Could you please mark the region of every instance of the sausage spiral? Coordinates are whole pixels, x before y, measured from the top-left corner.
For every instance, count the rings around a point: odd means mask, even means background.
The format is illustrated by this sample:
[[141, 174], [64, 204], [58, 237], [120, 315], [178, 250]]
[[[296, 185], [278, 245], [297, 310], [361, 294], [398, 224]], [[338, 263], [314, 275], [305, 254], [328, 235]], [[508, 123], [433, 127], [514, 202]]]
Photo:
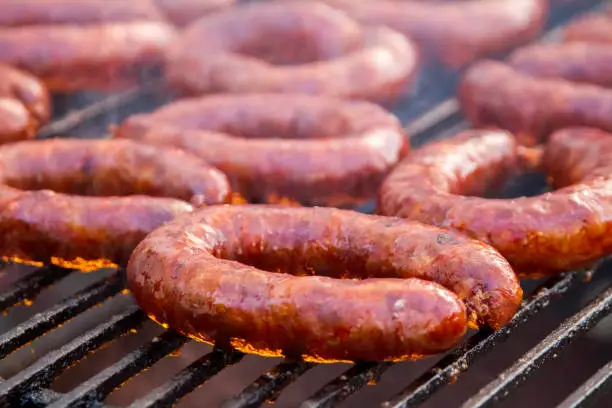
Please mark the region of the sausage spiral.
[[513, 317], [522, 295], [516, 277], [505, 260], [491, 247], [457, 234], [414, 222], [329, 208], [246, 206], [213, 206], [169, 222], [146, 237], [132, 254], [127, 269], [128, 284], [139, 305], [154, 319], [198, 340], [265, 355], [283, 355], [316, 361], [395, 360], [424, 356], [446, 350], [457, 342], [466, 330], [466, 310], [457, 297], [465, 301], [470, 322], [501, 327]]
[[193, 206], [182, 200], [189, 200], [196, 205], [228, 202], [229, 186], [224, 175], [201, 160], [186, 153], [172, 149], [164, 151], [132, 141], [56, 139], [40, 141], [27, 141], [0, 146], [0, 231], [0, 257], [25, 261], [51, 263], [88, 270], [105, 265], [124, 265], [135, 246], [147, 233], [178, 214], [192, 211]]

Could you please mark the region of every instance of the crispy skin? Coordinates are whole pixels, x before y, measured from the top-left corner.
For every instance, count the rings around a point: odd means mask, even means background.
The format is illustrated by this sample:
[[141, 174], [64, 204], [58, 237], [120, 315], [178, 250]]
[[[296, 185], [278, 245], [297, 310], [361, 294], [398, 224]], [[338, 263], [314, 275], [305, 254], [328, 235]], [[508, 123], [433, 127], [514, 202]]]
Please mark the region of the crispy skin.
[[151, 114], [134, 115], [113, 132], [116, 138], [128, 138], [158, 145], [172, 145], [192, 152], [226, 173], [231, 181], [233, 190], [238, 191], [250, 201], [269, 202], [275, 197], [281, 199], [286, 198], [306, 204], [349, 205], [371, 199], [386, 174], [408, 149], [399, 120], [380, 107], [367, 102], [341, 100], [327, 97], [302, 95], [255, 94], [251, 95], [218, 95], [179, 101], [166, 106]]
[[516, 50], [509, 59], [509, 64], [517, 70], [533, 76], [542, 77], [563, 78], [574, 82], [589, 83], [606, 87], [612, 87], [612, 40], [609, 44], [582, 42], [573, 42], [557, 44], [552, 43], [531, 45]]
[[554, 274], [587, 266], [612, 251], [612, 239], [609, 208], [612, 204], [611, 184], [612, 180], [612, 136], [601, 131], [581, 128], [556, 131], [547, 143], [543, 157], [543, 167], [552, 178], [559, 190], [537, 196], [512, 199], [487, 199], [474, 196], [497, 184], [498, 178], [510, 172], [517, 167], [518, 153], [517, 146], [511, 134], [500, 131], [467, 131], [447, 141], [432, 144], [420, 150], [403, 161], [385, 181], [380, 192], [379, 207], [381, 214], [398, 216], [460, 231], [495, 247], [512, 265], [519, 274], [529, 277]]
[[155, 0], [156, 4], [164, 13], [169, 20], [174, 24], [178, 26], [185, 26], [203, 16], [232, 6], [238, 2], [238, 0]]
[[475, 127], [496, 127], [509, 130], [514, 134], [521, 144], [530, 145], [541, 143], [555, 130], [572, 126], [581, 126], [598, 127], [612, 132], [612, 90], [598, 86], [576, 83], [559, 78], [538, 78], [522, 73], [503, 63], [491, 61], [484, 61], [475, 64], [467, 70], [459, 86], [458, 95], [464, 113]]
[[175, 30], [165, 22], [129, 22], [85, 26], [69, 25], [44, 25], [0, 28], [0, 61], [12, 64], [36, 75], [53, 91], [74, 91], [86, 89], [106, 90], [119, 89], [134, 85], [141, 79], [144, 71], [160, 66], [163, 61], [164, 48], [175, 38]]
[[89, 24], [98, 24], [108, 22], [146, 21], [162, 21], [164, 17], [152, 1], [146, 0], [129, 1], [105, 0], [1, 0], [0, 5], [0, 27], [14, 26], [60, 24], [82, 25]]
[[49, 94], [45, 86], [36, 78], [27, 73], [0, 63], [0, 144], [35, 137], [38, 128], [49, 121], [51, 111]]
[[[0, 147], [0, 232], [4, 238], [0, 242], [0, 257], [64, 265], [72, 263], [81, 268], [86, 269], [105, 264], [125, 264], [131, 251], [148, 232], [178, 214], [191, 211], [193, 206], [184, 201], [191, 201], [193, 205], [213, 204], [227, 202], [229, 195], [229, 185], [224, 175], [194, 156], [174, 149], [161, 149], [127, 140], [92, 140], [57, 139], [41, 141], [26, 141]], [[95, 197], [81, 197], [76, 195], [89, 195]]]
[[548, 5], [546, 0], [482, 0], [437, 2], [417, 1], [378, 1], [328, 0], [328, 3], [344, 10], [352, 17], [365, 24], [383, 24], [406, 35], [418, 44], [422, 53], [427, 57], [435, 59], [451, 67], [456, 68], [485, 55], [508, 50], [518, 45], [526, 43], [540, 33], [546, 21]]
[[458, 234], [414, 222], [329, 208], [248, 206], [212, 206], [168, 223], [145, 238], [132, 255], [127, 270], [128, 285], [140, 306], [154, 319], [196, 339], [222, 346], [230, 344], [244, 351], [268, 355], [283, 355], [320, 361], [355, 360], [394, 360], [419, 357], [443, 351], [453, 346], [466, 330], [465, 308], [450, 290], [466, 303], [470, 320], [501, 327], [511, 319], [520, 301], [521, 293], [516, 277], [505, 260], [493, 248]]
[[382, 27], [362, 27], [343, 13], [324, 4], [294, 3], [260, 3], [243, 6], [202, 18], [185, 30], [168, 50], [166, 75], [169, 82], [178, 90], [187, 94], [199, 94], [213, 92], [251, 93], [260, 92], [323, 94], [381, 101], [391, 101], [411, 84], [416, 72], [418, 59], [415, 47], [403, 35]]
[[563, 41], [568, 42], [578, 41], [582, 42], [601, 43], [608, 44], [612, 43], [612, 18], [610, 17], [611, 11], [609, 15], [599, 14], [590, 14], [576, 19], [568, 24], [565, 28], [562, 35]]

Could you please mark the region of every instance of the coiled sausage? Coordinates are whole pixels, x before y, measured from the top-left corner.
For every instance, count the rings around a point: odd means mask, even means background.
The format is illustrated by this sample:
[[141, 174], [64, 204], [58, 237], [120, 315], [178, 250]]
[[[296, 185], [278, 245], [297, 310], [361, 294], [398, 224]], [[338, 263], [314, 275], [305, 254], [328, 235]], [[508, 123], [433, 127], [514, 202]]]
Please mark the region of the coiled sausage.
[[558, 190], [537, 196], [512, 199], [489, 199], [477, 197], [516, 170], [519, 162], [519, 151], [512, 135], [502, 131], [473, 130], [462, 133], [449, 140], [431, 144], [416, 152], [400, 164], [385, 181], [380, 191], [379, 206], [381, 214], [398, 216], [460, 231], [495, 247], [512, 265], [519, 274], [530, 277], [553, 274], [587, 266], [612, 251], [612, 237], [610, 233], [612, 213], [612, 138], [609, 134], [593, 129], [573, 128], [558, 131], [552, 135], [545, 148], [542, 165]]
[[167, 79], [177, 90], [191, 95], [213, 92], [250, 93], [267, 92], [324, 94], [380, 101], [391, 101], [411, 84], [417, 68], [417, 51], [410, 41], [400, 34], [384, 27], [363, 27], [343, 13], [324, 4], [299, 2], [294, 4], [257, 3], [219, 12], [201, 19], [185, 30], [168, 50], [166, 66]]
[[132, 250], [147, 233], [178, 214], [192, 211], [193, 207], [185, 199], [196, 205], [211, 204], [227, 202], [229, 191], [228, 181], [223, 174], [192, 155], [173, 149], [164, 150], [127, 140], [93, 140], [57, 139], [40, 141], [27, 141], [0, 146], [0, 237], [0, 257], [24, 261], [49, 263], [89, 270], [106, 265], [125, 265]]
[[365, 24], [382, 24], [404, 34], [415, 41], [424, 55], [439, 61], [450, 67], [456, 68], [484, 55], [505, 51], [531, 40], [541, 32], [546, 20], [549, 5], [546, 0], [478, 0], [447, 2], [379, 1], [328, 0], [330, 4], [344, 10], [353, 18]]
[[175, 31], [170, 25], [160, 22], [143, 21], [145, 22], [123, 22], [81, 26], [75, 25], [41, 25], [17, 27], [0, 27], [0, 61], [17, 66], [38, 76], [50, 90], [64, 92], [87, 89], [100, 90], [111, 90], [133, 86], [139, 82], [146, 71], [162, 64], [164, 48], [174, 39]]
[[542, 142], [555, 130], [571, 126], [587, 126], [612, 131], [612, 117], [609, 113], [612, 108], [612, 90], [594, 85], [575, 83], [559, 78], [538, 78], [522, 73], [503, 63], [492, 61], [484, 61], [475, 64], [467, 70], [459, 86], [458, 95], [462, 110], [475, 127], [496, 127], [509, 130], [515, 135], [521, 144], [532, 145]]
[[589, 83], [606, 87], [612, 86], [612, 72], [610, 68], [612, 64], [612, 42], [608, 44], [583, 42], [571, 42], [559, 44], [540, 44], [524, 47], [515, 51], [509, 59], [509, 64], [517, 70], [533, 76], [542, 77], [562, 78], [575, 82]]
[[516, 277], [505, 260], [491, 247], [457, 234], [414, 222], [329, 208], [248, 206], [213, 206], [174, 220], [147, 236], [133, 253], [127, 268], [128, 285], [140, 306], [155, 320], [198, 340], [265, 355], [282, 355], [316, 361], [395, 360], [420, 357], [446, 350], [458, 341], [466, 327], [465, 310], [454, 294], [438, 284], [445, 286], [466, 302], [470, 322], [488, 323], [495, 327], [503, 326], [513, 315], [520, 301], [521, 293]]
[[39, 127], [47, 123], [51, 115], [50, 96], [45, 86], [36, 78], [27, 73], [4, 64], [0, 64], [0, 144], [34, 137]]
[[151, 114], [134, 115], [113, 131], [115, 137], [132, 139], [160, 145], [172, 145], [192, 152], [226, 173], [231, 181], [233, 189], [252, 202], [274, 202], [287, 199], [305, 204], [350, 205], [373, 199], [383, 178], [409, 148], [399, 121], [392, 115], [378, 106], [367, 102], [342, 100], [323, 96], [266, 94], [232, 95], [226, 94], [179, 101], [166, 106]]

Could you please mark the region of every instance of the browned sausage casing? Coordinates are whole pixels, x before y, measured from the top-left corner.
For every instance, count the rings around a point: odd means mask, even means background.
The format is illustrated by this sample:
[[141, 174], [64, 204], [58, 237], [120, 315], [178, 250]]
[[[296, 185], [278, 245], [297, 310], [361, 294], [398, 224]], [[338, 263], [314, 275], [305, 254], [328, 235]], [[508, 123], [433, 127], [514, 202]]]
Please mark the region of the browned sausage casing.
[[265, 206], [213, 206], [174, 220], [147, 236], [134, 252], [127, 268], [128, 284], [138, 303], [152, 318], [196, 339], [222, 346], [231, 345], [244, 351], [267, 355], [283, 355], [317, 361], [358, 360], [394, 360], [424, 356], [448, 349], [460, 339], [466, 328], [465, 309], [455, 294], [467, 304], [469, 321], [501, 327], [514, 315], [522, 294], [515, 275], [505, 260], [491, 247], [455, 233], [400, 219], [374, 216], [330, 208], [296, 208]]
[[27, 73], [0, 63], [0, 144], [35, 137], [37, 129], [49, 121], [51, 111], [49, 94], [45, 86], [36, 78]]
[[223, 174], [196, 157], [174, 149], [161, 149], [127, 140], [91, 140], [58, 139], [52, 140], [21, 142], [0, 147], [0, 234], [0, 257], [25, 261], [51, 263], [88, 270], [104, 265], [116, 264], [125, 265], [131, 252], [139, 241], [150, 231], [178, 214], [192, 211], [193, 207], [185, 201], [197, 205], [227, 202], [229, 194], [228, 182]]
[[328, 97], [301, 95], [254, 94], [250, 95], [218, 95], [179, 101], [166, 106], [151, 114], [134, 115], [115, 130], [115, 137], [132, 139], [159, 145], [172, 145], [190, 151], [227, 174], [234, 190], [240, 192], [248, 201], [265, 202], [288, 199], [305, 204], [350, 205], [373, 199], [384, 177], [409, 148], [399, 121], [393, 115], [376, 105], [367, 102], [342, 100]]
[[178, 39], [168, 50], [166, 64], [167, 79], [175, 88], [184, 93], [194, 95], [212, 92], [247, 93], [266, 92], [323, 94], [386, 102], [394, 99], [412, 83], [417, 69], [418, 56], [414, 45], [401, 34], [383, 27], [363, 27], [340, 11], [321, 3], [255, 3], [216, 13], [197, 21], [181, 33]]
[[458, 67], [484, 55], [508, 50], [516, 46], [527, 42], [539, 34], [545, 23], [548, 10], [547, 0], [477, 0], [448, 2], [380, 1], [328, 0], [328, 3], [344, 10], [352, 17], [365, 24], [382, 24], [403, 33], [417, 42], [422, 53], [452, 67]]
[[86, 89], [107, 90], [118, 89], [132, 86], [140, 81], [145, 71], [162, 64], [165, 47], [175, 38], [175, 31], [170, 25], [160, 22], [143, 21], [145, 22], [124, 22], [82, 26], [74, 25], [43, 25], [0, 28], [0, 61], [17, 66], [38, 76], [53, 91], [74, 91]]
[[534, 277], [557, 273], [587, 266], [612, 251], [612, 183], [612, 136], [601, 131], [583, 128], [573, 128], [555, 132], [545, 147], [543, 166], [559, 190], [537, 196], [512, 199], [488, 199], [474, 196], [483, 193], [517, 168], [519, 157], [515, 140], [511, 134], [500, 131], [467, 131], [449, 140], [429, 145], [410, 156], [393, 171], [381, 188], [379, 204], [380, 212], [458, 230], [495, 247], [507, 258], [519, 274]]
[[515, 51], [509, 59], [509, 64], [517, 70], [534, 76], [543, 77], [562, 78], [576, 82], [589, 83], [608, 87], [612, 86], [612, 41], [608, 44], [581, 42], [573, 42], [558, 44], [538, 44], [521, 48]]
[[467, 70], [459, 86], [458, 94], [462, 110], [475, 127], [496, 127], [508, 130], [515, 134], [521, 144], [532, 145], [542, 142], [555, 130], [570, 126], [590, 126], [612, 131], [612, 90], [593, 85], [576, 83], [559, 78], [538, 78], [522, 73], [503, 63], [491, 61], [484, 61], [475, 64]]

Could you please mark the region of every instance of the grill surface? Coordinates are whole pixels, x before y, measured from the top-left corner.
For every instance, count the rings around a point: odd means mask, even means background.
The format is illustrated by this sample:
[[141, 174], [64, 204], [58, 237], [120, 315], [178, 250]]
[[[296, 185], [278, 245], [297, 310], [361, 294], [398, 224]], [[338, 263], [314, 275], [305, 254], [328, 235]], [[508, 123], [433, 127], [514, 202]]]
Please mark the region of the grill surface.
[[[6, 265], [0, 271], [0, 308], [5, 316], [0, 337], [0, 372], [9, 374], [0, 383], [0, 406], [100, 407], [107, 396], [139, 374], [180, 353], [182, 348], [192, 345], [187, 339], [171, 330], [161, 330], [151, 323], [132, 301], [124, 286], [122, 270], [85, 274], [55, 267], [34, 268]], [[488, 352], [506, 346], [503, 342], [512, 335], [520, 338], [535, 319], [550, 319], [551, 330], [496, 377], [480, 379], [481, 390], [470, 398], [457, 399], [455, 405], [465, 400], [464, 407], [484, 407], [501, 401], [549, 360], [554, 359], [581, 334], [593, 328], [612, 309], [612, 280], [601, 271], [593, 275], [594, 270], [567, 274], [537, 282], [524, 282], [526, 297], [513, 321], [500, 331], [482, 330], [473, 334], [460, 346], [433, 364], [431, 359], [416, 363], [359, 363], [351, 366], [336, 364], [328, 383], [311, 391], [310, 397], [300, 398], [301, 408], [335, 407], [366, 386], [383, 381], [396, 367], [410, 365], [422, 371], [413, 378], [392, 378], [396, 384], [406, 384], [381, 398], [383, 408], [417, 406], [438, 396], [446, 385], [454, 382]], [[101, 137], [109, 126], [136, 112], [148, 111], [172, 99], [158, 84], [152, 85], [109, 97], [93, 94], [56, 98], [56, 116], [62, 117], [42, 130], [39, 137], [71, 136]], [[422, 77], [414, 94], [395, 109], [404, 122], [415, 146], [451, 135], [466, 126], [453, 99], [449, 99], [459, 74], [432, 66]], [[238, 352], [214, 349], [172, 374], [163, 373], [166, 380], [149, 388], [132, 402], [132, 407], [169, 407], [201, 385], [222, 375], [234, 365], [250, 358]], [[254, 380], [231, 399], [224, 402], [223, 408], [255, 407], [278, 398], [287, 387], [313, 374], [316, 364], [293, 361], [269, 360], [279, 363], [253, 375]], [[562, 408], [598, 404], [612, 387], [612, 361], [598, 370], [572, 393], [570, 388], [559, 394]], [[128, 351], [109, 362], [98, 361], [98, 369], [78, 379], [62, 393], [51, 390], [55, 379], [82, 359], [95, 359], [99, 353], [92, 353], [110, 344], [131, 342]], [[600, 1], [580, 1], [553, 9], [549, 28], [560, 25], [577, 13], [599, 5]], [[55, 335], [63, 324], [77, 328], [78, 335], [60, 333], [48, 350], [41, 341], [42, 355], [39, 359], [26, 353], [38, 353], [38, 339]], [[553, 302], [569, 306], [566, 319], [560, 324], [543, 310]], [[518, 182], [506, 190], [509, 195], [537, 191], [543, 187], [536, 181], [533, 187]], [[590, 292], [588, 304], [578, 298]], [[603, 263], [598, 269], [611, 269], [609, 264]], [[445, 390], [457, 391], [460, 384]], [[612, 358], [604, 355], [604, 364]], [[449, 406], [447, 400], [439, 406]], [[74, 287], [83, 287], [74, 293]], [[148, 341], [129, 339], [137, 337]]]

